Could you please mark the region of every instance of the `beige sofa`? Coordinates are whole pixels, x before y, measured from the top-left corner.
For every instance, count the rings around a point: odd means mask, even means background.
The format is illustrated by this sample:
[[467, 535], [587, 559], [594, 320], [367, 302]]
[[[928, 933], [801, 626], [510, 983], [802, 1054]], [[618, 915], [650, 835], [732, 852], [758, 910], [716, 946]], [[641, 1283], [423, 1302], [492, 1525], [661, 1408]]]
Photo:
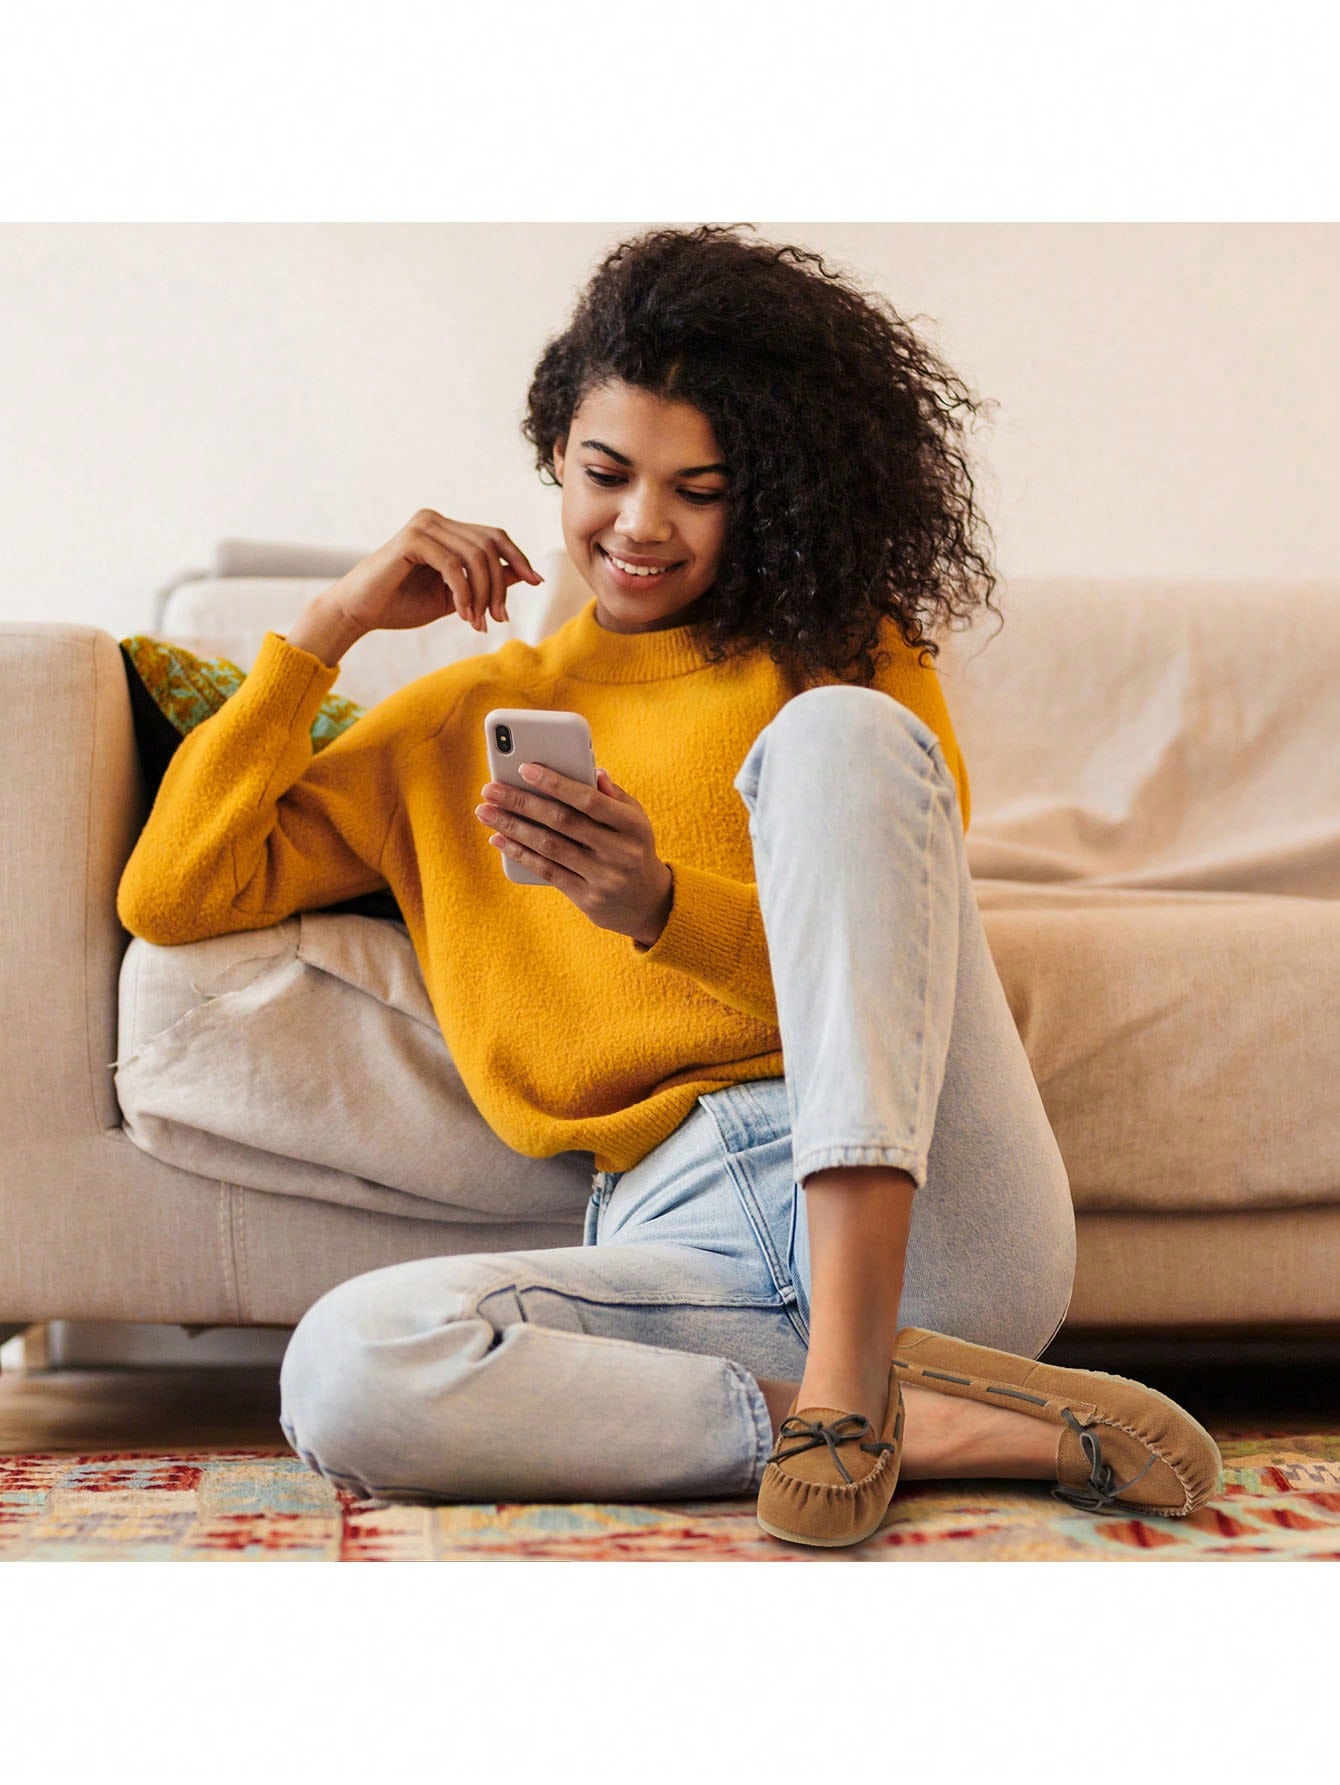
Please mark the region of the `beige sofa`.
[[[1072, 1180], [1079, 1266], [1065, 1332], [1326, 1330], [1340, 1323], [1340, 889], [1340, 585], [1074, 578], [1003, 586], [1004, 631], [990, 617], [945, 641], [939, 668], [972, 780], [973, 812], [966, 846], [988, 940]], [[0, 623], [0, 890], [5, 920], [0, 1041], [0, 1336], [53, 1319], [290, 1327], [329, 1285], [388, 1262], [431, 1254], [578, 1244], [593, 1162], [588, 1153], [529, 1160], [500, 1143], [475, 1111], [440, 1037], [404, 927], [380, 918], [324, 911], [274, 927], [165, 950], [128, 936], [116, 919], [114, 891], [146, 810], [121, 657], [113, 634], [84, 624]], [[349, 559], [224, 542], [213, 565], [162, 590], [142, 629], [249, 666], [267, 625], [281, 631]], [[554, 553], [545, 590], [513, 592], [514, 624], [483, 638], [456, 623], [362, 640], [345, 658], [336, 690], [368, 704], [451, 656], [549, 632], [588, 598], [564, 554]]]

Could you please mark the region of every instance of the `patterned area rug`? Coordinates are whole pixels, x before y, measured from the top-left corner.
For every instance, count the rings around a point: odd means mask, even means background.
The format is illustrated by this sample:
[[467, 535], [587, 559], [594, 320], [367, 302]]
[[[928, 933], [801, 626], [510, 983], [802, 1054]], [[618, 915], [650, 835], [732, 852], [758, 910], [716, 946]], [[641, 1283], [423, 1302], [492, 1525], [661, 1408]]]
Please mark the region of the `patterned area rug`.
[[895, 1498], [896, 1520], [876, 1537], [844, 1551], [813, 1550], [774, 1541], [757, 1530], [752, 1500], [628, 1504], [371, 1505], [333, 1487], [285, 1449], [216, 1447], [173, 1456], [150, 1450], [81, 1454], [51, 1451], [0, 1457], [0, 1561], [449, 1561], [454, 1560], [959, 1561], [1340, 1560], [1340, 1434], [1220, 1436], [1225, 1482], [1217, 1499], [1188, 1519], [1142, 1518], [1080, 1512], [1052, 1498], [1045, 1483], [1001, 1481], [903, 1483]]

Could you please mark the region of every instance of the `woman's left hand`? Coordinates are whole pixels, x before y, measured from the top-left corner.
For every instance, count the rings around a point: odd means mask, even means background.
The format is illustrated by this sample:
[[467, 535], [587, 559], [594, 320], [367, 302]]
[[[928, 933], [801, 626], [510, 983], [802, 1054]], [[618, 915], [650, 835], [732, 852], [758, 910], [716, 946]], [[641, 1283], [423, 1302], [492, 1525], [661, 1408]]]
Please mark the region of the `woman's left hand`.
[[670, 911], [673, 895], [673, 872], [657, 855], [648, 813], [632, 795], [615, 785], [601, 768], [596, 789], [541, 765], [523, 765], [523, 775], [533, 792], [491, 782], [483, 791], [486, 803], [476, 808], [476, 816], [499, 833], [488, 840], [568, 896], [595, 924], [650, 946], [660, 935]]

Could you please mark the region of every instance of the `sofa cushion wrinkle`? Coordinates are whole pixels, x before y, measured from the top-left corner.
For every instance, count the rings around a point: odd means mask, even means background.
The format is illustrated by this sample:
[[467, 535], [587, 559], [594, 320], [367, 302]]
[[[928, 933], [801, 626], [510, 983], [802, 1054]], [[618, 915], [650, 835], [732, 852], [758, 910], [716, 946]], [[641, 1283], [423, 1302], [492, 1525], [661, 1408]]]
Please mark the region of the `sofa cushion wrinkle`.
[[444, 1216], [464, 1222], [535, 1219], [559, 1222], [583, 1212], [590, 1192], [592, 1154], [575, 1152], [531, 1159], [506, 1146], [483, 1121], [460, 1077], [431, 1010], [408, 936], [400, 926], [365, 917], [304, 914], [272, 927], [169, 948], [132, 938], [121, 967], [116, 1088], [126, 1135], [142, 1150], [200, 1175], [268, 1191], [423, 1219]]

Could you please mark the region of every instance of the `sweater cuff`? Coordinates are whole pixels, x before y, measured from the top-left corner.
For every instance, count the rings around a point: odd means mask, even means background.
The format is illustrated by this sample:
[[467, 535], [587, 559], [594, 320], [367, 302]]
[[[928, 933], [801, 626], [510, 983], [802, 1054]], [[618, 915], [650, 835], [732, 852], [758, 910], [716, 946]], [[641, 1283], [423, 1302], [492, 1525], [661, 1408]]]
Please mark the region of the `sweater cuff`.
[[267, 629], [250, 671], [238, 692], [248, 690], [248, 703], [285, 730], [291, 730], [302, 715], [310, 727], [323, 700], [338, 678], [340, 665], [331, 666], [305, 649], [291, 645], [283, 635]]
[[661, 934], [649, 948], [633, 941], [632, 948], [637, 960], [681, 971], [731, 1007], [775, 1025], [776, 1010], [756, 882], [741, 882], [681, 861], [668, 861], [675, 879], [671, 909]]

